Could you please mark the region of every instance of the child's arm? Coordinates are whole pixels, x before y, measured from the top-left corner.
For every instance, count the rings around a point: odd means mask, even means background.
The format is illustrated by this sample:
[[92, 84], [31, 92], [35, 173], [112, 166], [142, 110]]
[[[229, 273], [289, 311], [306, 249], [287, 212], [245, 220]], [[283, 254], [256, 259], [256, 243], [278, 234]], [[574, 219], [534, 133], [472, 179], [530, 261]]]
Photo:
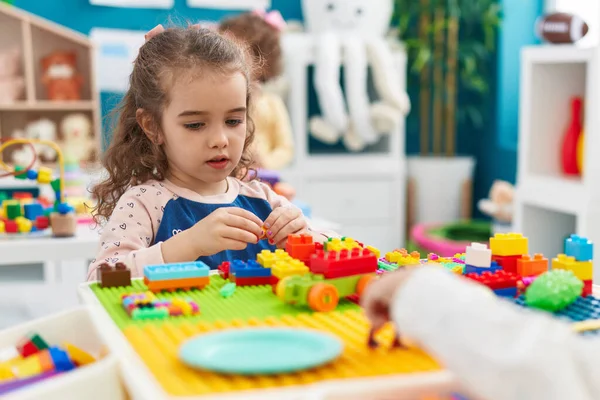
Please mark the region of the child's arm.
[[450, 370], [454, 372], [464, 386], [474, 394], [488, 400], [499, 400], [600, 399], [600, 338], [583, 338], [572, 331], [568, 324], [560, 322], [544, 313], [521, 308], [495, 296], [478, 285], [438, 268], [424, 267], [413, 270], [392, 297], [390, 308], [391, 317], [400, 333], [412, 338]]
[[[152, 245], [154, 238], [154, 227], [158, 225], [161, 216], [160, 207], [156, 207], [147, 205], [147, 197], [137, 196], [140, 192], [133, 187], [123, 195], [118, 202], [108, 222], [101, 230], [99, 251], [96, 258], [91, 263], [87, 280], [96, 280], [95, 270], [103, 263], [108, 263], [112, 265], [118, 262], [124, 262], [132, 271], [132, 276], [143, 276], [143, 266], [153, 264], [160, 264], [164, 262], [161, 249], [162, 243]], [[149, 188], [144, 190], [153, 190]]]

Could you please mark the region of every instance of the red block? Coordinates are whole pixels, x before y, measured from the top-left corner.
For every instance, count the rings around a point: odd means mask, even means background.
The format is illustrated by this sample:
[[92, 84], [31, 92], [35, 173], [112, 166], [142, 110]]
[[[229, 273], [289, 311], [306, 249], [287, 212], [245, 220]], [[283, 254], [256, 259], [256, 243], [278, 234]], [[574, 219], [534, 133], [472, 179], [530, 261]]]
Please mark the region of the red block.
[[474, 273], [470, 273], [465, 275], [465, 277], [480, 283], [494, 290], [501, 289], [517, 287], [517, 282], [521, 280], [521, 277], [514, 273], [509, 272], [502, 270], [492, 272], [484, 272], [480, 274]]
[[229, 277], [230, 262], [226, 262], [228, 261], [221, 263], [218, 268], [219, 274], [223, 279], [227, 280]]
[[378, 262], [376, 256], [367, 249], [355, 248], [350, 251], [345, 249], [338, 252], [334, 251], [327, 252], [327, 253], [320, 251], [311, 257], [310, 270], [314, 273], [332, 277], [338, 277], [349, 276], [357, 274], [361, 274], [374, 273], [378, 267]]
[[587, 280], [582, 282], [585, 284], [582, 290], [582, 296], [585, 297], [592, 294], [592, 289], [593, 291], [592, 284], [592, 280]]
[[35, 225], [38, 230], [42, 230], [48, 228], [49, 224], [49, 218], [45, 216], [38, 216], [35, 221]]
[[493, 255], [492, 260], [497, 262], [499, 266], [501, 266], [503, 270], [516, 274], [517, 274], [517, 260], [521, 258], [523, 255], [503, 256]]
[[18, 228], [17, 223], [13, 220], [6, 220], [5, 223], [5, 232], [8, 233], [16, 233], [18, 232]]
[[29, 199], [33, 198], [33, 197], [32, 193], [26, 192], [15, 192], [12, 194], [12, 198], [16, 200], [19, 199]]
[[238, 286], [254, 286], [267, 285], [271, 284], [271, 277], [258, 277], [242, 278], [238, 278], [234, 275], [231, 275], [231, 282], [235, 283], [237, 287]]
[[27, 357], [38, 352], [39, 351], [37, 347], [27, 338], [23, 338], [17, 345], [17, 349], [19, 353], [20, 353], [22, 357]]

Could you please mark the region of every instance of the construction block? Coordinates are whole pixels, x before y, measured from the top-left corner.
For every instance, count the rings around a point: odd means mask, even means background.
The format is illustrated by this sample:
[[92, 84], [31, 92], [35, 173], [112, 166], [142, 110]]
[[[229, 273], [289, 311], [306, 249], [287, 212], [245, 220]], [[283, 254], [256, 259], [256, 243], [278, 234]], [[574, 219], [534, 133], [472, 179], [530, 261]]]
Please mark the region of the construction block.
[[144, 267], [144, 276], [148, 278], [151, 281], [156, 280], [179, 279], [195, 278], [200, 277], [205, 277], [209, 275], [210, 269], [204, 262], [200, 261], [194, 262], [176, 263], [157, 265], [149, 265]]
[[230, 276], [235, 276], [238, 278], [265, 277], [269, 277], [272, 275], [271, 268], [264, 267], [260, 265], [257, 261], [252, 260], [245, 262], [239, 260], [235, 260], [231, 262], [229, 272]]
[[306, 274], [310, 271], [308, 266], [300, 260], [295, 260], [293, 259], [289, 261], [279, 261], [272, 266], [272, 275], [279, 279], [283, 279], [285, 277], [293, 275], [302, 275]]
[[16, 200], [32, 199], [33, 196], [32, 193], [26, 192], [14, 192], [11, 197]]
[[5, 213], [6, 217], [10, 220], [14, 220], [18, 217], [22, 216], [22, 207], [19, 201], [14, 201], [10, 200], [12, 201], [5, 201], [4, 205]]
[[591, 295], [592, 295], [593, 289], [593, 281], [591, 280], [585, 280], [587, 281], [583, 281], [584, 285], [582, 291], [582, 296], [585, 297]]
[[380, 258], [381, 252], [380, 250], [372, 246], [366, 246], [366, 249], [372, 252], [376, 257], [378, 259]]
[[104, 288], [109, 287], [116, 287], [131, 286], [131, 272], [124, 263], [118, 263], [113, 267], [106, 263], [103, 263], [98, 267], [97, 272], [97, 280], [99, 281], [100, 287]]
[[18, 227], [16, 222], [12, 220], [8, 220], [4, 221], [5, 232], [8, 233], [18, 233]]
[[29, 337], [23, 337], [17, 344], [17, 349], [19, 353], [22, 357], [27, 357], [34, 354], [38, 352], [39, 350]]
[[273, 252], [269, 250], [263, 250], [257, 255], [257, 259], [258, 263], [264, 267], [271, 268], [276, 262], [281, 261], [290, 262], [294, 260], [287, 252], [282, 249], [278, 249]]
[[316, 249], [315, 244], [311, 235], [303, 234], [299, 235], [289, 235], [286, 244], [286, 252], [293, 258], [303, 261], [307, 261], [311, 255], [315, 253]]
[[520, 278], [517, 274], [505, 271], [506, 270], [500, 270], [495, 272], [485, 272], [481, 274], [476, 274], [470, 273], [465, 275], [465, 277], [480, 283], [487, 286], [493, 290], [511, 288], [517, 288], [517, 284]]
[[517, 264], [518, 260], [523, 256], [521, 255], [507, 256], [492, 255], [492, 260], [496, 262], [503, 270], [513, 273], [517, 274]]
[[355, 248], [350, 251], [345, 249], [338, 252], [333, 251], [327, 252], [318, 252], [311, 257], [310, 271], [316, 274], [322, 274], [327, 278], [340, 277], [360, 274], [375, 273], [378, 267], [378, 261], [374, 254], [368, 250], [359, 248]]
[[78, 366], [86, 365], [95, 362], [95, 358], [91, 355], [85, 351], [74, 345], [70, 343], [64, 343], [63, 345], [70, 359]]
[[492, 255], [503, 256], [520, 256], [528, 253], [528, 239], [521, 234], [515, 233], [496, 233], [490, 240], [490, 247]]
[[548, 259], [541, 254], [535, 254], [533, 258], [529, 255], [523, 255], [521, 258], [517, 259], [517, 274], [524, 277], [540, 275], [544, 272], [548, 271]]
[[202, 289], [209, 285], [210, 281], [210, 276], [201, 277], [178, 279], [173, 279], [157, 280], [151, 281], [147, 279], [147, 277], [144, 278], [144, 282], [150, 291], [154, 292], [169, 291], [183, 290], [198, 289]]
[[593, 260], [593, 244], [591, 241], [584, 237], [573, 234], [565, 240], [565, 254], [568, 256], [574, 257], [576, 261], [588, 261]]
[[345, 237], [340, 238], [331, 238], [327, 240], [329, 241], [324, 242], [324, 251], [332, 251], [351, 250], [357, 248], [363, 248], [362, 244], [351, 238]]
[[18, 378], [22, 379], [31, 377], [35, 375], [38, 375], [44, 372], [42, 366], [38, 357], [34, 354], [24, 359], [13, 366], [14, 373]]
[[485, 272], [490, 272], [492, 273], [498, 271], [502, 269], [495, 261], [492, 261], [489, 267], [479, 267], [466, 264], [462, 270], [464, 274], [474, 273], [475, 274], [481, 274]]
[[493, 292], [497, 295], [501, 297], [516, 297], [518, 293], [518, 291], [516, 287], [512, 288], [506, 288], [493, 290]]
[[466, 253], [465, 264], [476, 267], [490, 267], [492, 259], [492, 254], [490, 249], [488, 249], [487, 245], [479, 243], [472, 243], [471, 245], [466, 247]]
[[59, 348], [55, 347], [50, 347], [49, 352], [51, 357], [56, 371], [68, 371], [73, 369], [76, 367], [73, 363], [69, 358], [68, 354], [63, 350]]
[[552, 260], [552, 269], [556, 269], [567, 270], [572, 271], [576, 277], [583, 281], [589, 280], [593, 279], [593, 261], [576, 261], [574, 257], [563, 254], [559, 254], [554, 258]]
[[38, 171], [37, 180], [39, 183], [44, 184], [49, 184], [51, 183], [53, 179], [52, 175], [52, 171], [50, 168], [44, 167], [40, 167]]
[[49, 347], [45, 340], [38, 334], [34, 333], [34, 334], [29, 335], [29, 337], [31, 341], [36, 347], [39, 351], [46, 349], [50, 348]]
[[15, 172], [14, 177], [17, 179], [26, 180], [27, 178], [27, 170], [25, 170], [25, 168], [21, 166], [15, 166], [14, 170]]
[[230, 266], [230, 262], [225, 261], [220, 264], [218, 268], [218, 272], [221, 277], [226, 280], [229, 278]]
[[34, 203], [30, 204], [26, 204], [23, 206], [24, 210], [24, 215], [28, 220], [35, 221], [38, 216], [43, 216], [43, 208], [41, 204], [37, 203]]
[[232, 283], [235, 283], [235, 285], [240, 287], [243, 286], [250, 286], [271, 285], [271, 276], [253, 277], [239, 277], [235, 275], [231, 275], [230, 279]]
[[15, 221], [17, 225], [18, 232], [23, 233], [27, 233], [31, 231], [33, 226], [33, 222], [28, 219], [24, 217], [16, 217]]
[[41, 215], [43, 216], [38, 216], [35, 220], [35, 226], [37, 229], [38, 230], [43, 230], [48, 228], [49, 226], [49, 219], [47, 216]]

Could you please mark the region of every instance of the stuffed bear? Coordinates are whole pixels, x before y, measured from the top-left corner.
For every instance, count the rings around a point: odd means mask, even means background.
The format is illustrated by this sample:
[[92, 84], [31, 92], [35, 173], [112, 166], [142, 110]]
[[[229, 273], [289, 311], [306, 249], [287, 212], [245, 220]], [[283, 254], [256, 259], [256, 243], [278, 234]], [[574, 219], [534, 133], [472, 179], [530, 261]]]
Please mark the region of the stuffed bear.
[[80, 100], [83, 80], [80, 74], [79, 75], [76, 68], [77, 60], [77, 56], [75, 52], [69, 51], [57, 51], [48, 55], [41, 60], [42, 72], [42, 82], [46, 87], [48, 99], [61, 101], [68, 100]]

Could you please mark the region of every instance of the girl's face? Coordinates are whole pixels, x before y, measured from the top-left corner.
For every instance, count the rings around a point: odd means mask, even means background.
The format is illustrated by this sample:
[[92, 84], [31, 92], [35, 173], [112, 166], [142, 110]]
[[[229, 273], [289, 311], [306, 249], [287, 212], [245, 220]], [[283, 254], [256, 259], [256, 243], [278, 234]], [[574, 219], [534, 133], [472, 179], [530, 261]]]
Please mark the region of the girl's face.
[[204, 192], [200, 194], [217, 194], [212, 192], [222, 190], [222, 184], [236, 166], [241, 158], [247, 132], [246, 117], [247, 81], [240, 72], [230, 75], [208, 74], [192, 79], [180, 78], [176, 80], [169, 93], [170, 102], [162, 114], [163, 144], [169, 163], [169, 177], [193, 190]]

